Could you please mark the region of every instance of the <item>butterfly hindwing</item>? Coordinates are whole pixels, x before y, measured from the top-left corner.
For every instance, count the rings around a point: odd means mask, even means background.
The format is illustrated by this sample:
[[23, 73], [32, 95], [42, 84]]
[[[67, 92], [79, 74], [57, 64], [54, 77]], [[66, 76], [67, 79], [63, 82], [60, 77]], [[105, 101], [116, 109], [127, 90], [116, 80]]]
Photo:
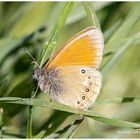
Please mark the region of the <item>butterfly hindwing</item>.
[[[61, 86], [58, 94], [55, 93], [57, 92], [51, 92], [50, 90], [50, 97], [54, 100], [63, 104], [69, 105], [70, 106], [74, 106], [78, 108], [88, 108], [95, 100], [99, 93], [101, 86], [101, 79], [102, 81], [101, 75], [98, 71], [93, 68], [86, 67], [72, 66], [67, 66], [63, 67], [58, 67], [57, 69], [58, 73], [57, 76], [54, 81], [56, 81], [57, 83], [57, 87]], [[60, 83], [57, 82], [58, 80]]]

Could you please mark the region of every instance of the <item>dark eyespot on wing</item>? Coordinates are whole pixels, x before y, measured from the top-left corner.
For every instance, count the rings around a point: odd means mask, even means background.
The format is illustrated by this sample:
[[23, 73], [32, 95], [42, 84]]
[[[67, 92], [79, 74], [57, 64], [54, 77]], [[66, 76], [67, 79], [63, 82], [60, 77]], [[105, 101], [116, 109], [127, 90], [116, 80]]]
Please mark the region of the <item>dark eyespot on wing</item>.
[[81, 69], [81, 73], [84, 74], [86, 73], [86, 70], [85, 69]]
[[92, 82], [89, 82], [89, 86], [92, 86]]
[[82, 99], [82, 100], [86, 100], [84, 99], [86, 98], [83, 94]]
[[80, 101], [77, 101], [77, 104], [80, 104]]
[[86, 92], [89, 92], [89, 88], [86, 88]]
[[88, 79], [91, 79], [91, 76], [88, 76]]

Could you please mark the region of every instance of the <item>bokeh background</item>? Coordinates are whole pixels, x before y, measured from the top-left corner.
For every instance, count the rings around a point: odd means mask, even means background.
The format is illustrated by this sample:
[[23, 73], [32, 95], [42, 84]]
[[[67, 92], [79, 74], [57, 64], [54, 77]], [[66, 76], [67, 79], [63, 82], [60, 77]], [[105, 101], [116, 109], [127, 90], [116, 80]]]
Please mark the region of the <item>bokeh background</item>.
[[[65, 2], [0, 2], [0, 97], [31, 97], [32, 79], [31, 77], [34, 66], [30, 57], [26, 53], [24, 48], [26, 48], [36, 60], [38, 58], [51, 30], [53, 28], [57, 18], [60, 14]], [[140, 38], [124, 54], [107, 74], [104, 78], [101, 93], [98, 98], [98, 100], [105, 99], [109, 99], [117, 97], [140, 97]], [[116, 38], [113, 43], [108, 46], [106, 45], [110, 39], [126, 20], [129, 14], [129, 19], [125, 26], [130, 28], [126, 35], [129, 38], [140, 31], [140, 2], [95, 2], [94, 7], [104, 35], [105, 41], [105, 49], [116, 45], [116, 41], [123, 39], [120, 33], [120, 38]], [[6, 104], [0, 103], [1, 108], [0, 115], [3, 134], [1, 137], [16, 138], [25, 137], [28, 114], [28, 108], [20, 105]], [[128, 133], [123, 131], [129, 131], [130, 129], [123, 129], [112, 127], [100, 122], [87, 118], [86, 118], [75, 133], [73, 137], [76, 138], [138, 138], [140, 135], [140, 129], [138, 133]], [[74, 6], [60, 35], [57, 44], [57, 48], [53, 52], [54, 55], [65, 43], [68, 40], [76, 33], [88, 26], [91, 25], [85, 12], [81, 2], [75, 2]], [[110, 118], [115, 118], [140, 123], [140, 103], [133, 103], [116, 104], [112, 103], [100, 104], [95, 105], [94, 111]], [[36, 132], [42, 131], [43, 129], [47, 130], [47, 121], [55, 111], [46, 108], [34, 107], [33, 112], [33, 131]], [[63, 117], [65, 121], [58, 125], [58, 128], [62, 128], [65, 124], [69, 124], [74, 118], [74, 116], [64, 117], [65, 116], [62, 112], [57, 112], [59, 117]], [[103, 57], [102, 67], [110, 57], [109, 55]], [[37, 98], [45, 98], [46, 95], [40, 94]], [[132, 12], [139, 6], [139, 10]], [[30, 77], [28, 81], [26, 77]], [[136, 18], [134, 23], [133, 24], [134, 18]]]

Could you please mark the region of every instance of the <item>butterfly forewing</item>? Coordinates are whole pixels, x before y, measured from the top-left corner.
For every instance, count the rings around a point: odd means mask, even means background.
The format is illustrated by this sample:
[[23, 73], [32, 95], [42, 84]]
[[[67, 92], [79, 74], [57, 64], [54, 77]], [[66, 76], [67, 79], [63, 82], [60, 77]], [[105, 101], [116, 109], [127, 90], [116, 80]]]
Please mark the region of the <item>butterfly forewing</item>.
[[47, 69], [52, 67], [67, 66], [88, 66], [96, 68], [98, 68], [101, 62], [103, 49], [104, 45], [103, 45], [104, 43], [103, 36], [101, 32], [97, 27], [93, 26], [94, 27], [90, 27], [82, 31], [70, 40], [58, 54], [46, 64], [45, 68]]

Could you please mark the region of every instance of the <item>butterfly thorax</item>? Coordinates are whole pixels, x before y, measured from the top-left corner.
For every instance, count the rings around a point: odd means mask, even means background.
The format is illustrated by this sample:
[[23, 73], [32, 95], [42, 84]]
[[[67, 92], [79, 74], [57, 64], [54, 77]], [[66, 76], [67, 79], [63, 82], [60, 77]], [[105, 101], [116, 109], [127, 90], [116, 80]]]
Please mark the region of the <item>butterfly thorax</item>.
[[43, 68], [35, 68], [34, 72], [33, 73], [33, 78], [36, 80], [41, 91], [49, 93], [51, 93], [52, 89], [55, 93], [59, 92], [60, 88], [57, 83], [59, 83], [57, 76], [59, 72], [57, 69], [49, 69], [47, 70]]

